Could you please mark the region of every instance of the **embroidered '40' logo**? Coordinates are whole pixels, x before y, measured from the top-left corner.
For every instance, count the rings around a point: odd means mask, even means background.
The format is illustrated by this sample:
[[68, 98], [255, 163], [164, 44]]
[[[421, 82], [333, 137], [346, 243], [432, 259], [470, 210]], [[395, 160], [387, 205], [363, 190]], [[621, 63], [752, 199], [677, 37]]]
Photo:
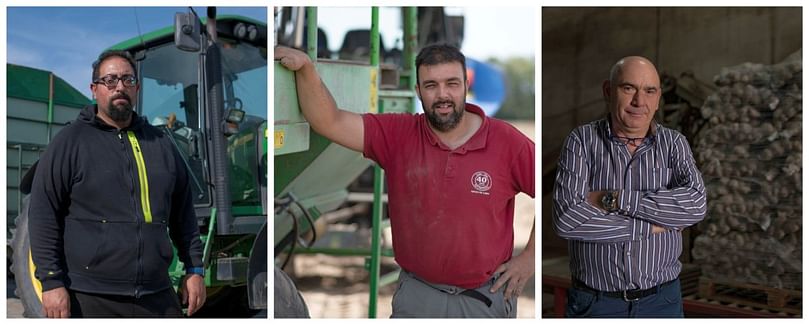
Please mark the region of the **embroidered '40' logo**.
[[487, 172], [483, 171], [478, 171], [473, 174], [471, 180], [472, 185], [474, 189], [472, 192], [479, 194], [484, 194], [488, 195], [490, 193], [486, 193], [492, 188], [492, 178]]

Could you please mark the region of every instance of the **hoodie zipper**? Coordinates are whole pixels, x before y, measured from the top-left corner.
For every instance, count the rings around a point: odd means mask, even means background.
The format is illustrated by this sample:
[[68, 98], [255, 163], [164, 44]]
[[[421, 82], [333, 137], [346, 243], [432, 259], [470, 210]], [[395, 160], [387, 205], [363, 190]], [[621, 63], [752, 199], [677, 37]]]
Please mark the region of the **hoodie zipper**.
[[[142, 274], [142, 240], [141, 231], [142, 225], [141, 218], [137, 214], [138, 208], [135, 198], [136, 194], [135, 189], [136, 180], [133, 174], [132, 159], [132, 158], [126, 159], [131, 182], [130, 185], [130, 191], [131, 193], [130, 198], [132, 206], [136, 216], [135, 221], [137, 225], [136, 237], [137, 241], [137, 250], [136, 275], [134, 288], [134, 294], [135, 298], [140, 298], [140, 290]], [[124, 138], [124, 131], [119, 129], [118, 138], [126, 156], [135, 157], [129, 155]], [[130, 146], [132, 149], [132, 153], [136, 149]]]

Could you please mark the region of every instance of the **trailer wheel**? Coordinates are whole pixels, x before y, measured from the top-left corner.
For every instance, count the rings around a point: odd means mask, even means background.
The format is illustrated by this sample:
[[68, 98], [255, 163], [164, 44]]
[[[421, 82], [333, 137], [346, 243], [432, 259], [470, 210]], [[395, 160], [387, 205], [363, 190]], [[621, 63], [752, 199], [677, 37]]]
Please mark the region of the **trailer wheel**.
[[20, 213], [15, 222], [16, 226], [12, 242], [13, 258], [11, 268], [14, 275], [16, 287], [15, 293], [21, 300], [24, 310], [23, 316], [38, 318], [44, 317], [41, 300], [42, 294], [42, 288], [41, 284], [34, 275], [35, 269], [31, 256], [30, 244], [28, 228], [28, 216], [30, 196], [26, 195], [23, 199]]

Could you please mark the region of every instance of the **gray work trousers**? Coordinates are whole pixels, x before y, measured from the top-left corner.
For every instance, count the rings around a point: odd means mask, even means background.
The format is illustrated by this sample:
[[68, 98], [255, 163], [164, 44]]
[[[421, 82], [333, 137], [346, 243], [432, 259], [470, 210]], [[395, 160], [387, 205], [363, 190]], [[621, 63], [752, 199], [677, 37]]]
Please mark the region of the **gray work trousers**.
[[504, 295], [505, 286], [501, 287], [496, 293], [490, 293], [490, 289], [495, 282], [499, 275], [494, 276], [479, 287], [474, 289], [491, 301], [491, 306], [487, 306], [485, 302], [481, 299], [461, 294], [466, 289], [454, 286], [429, 283], [402, 269], [400, 275], [397, 289], [393, 296], [392, 307], [393, 312], [391, 318], [516, 318], [517, 308], [517, 301], [516, 297], [506, 301]]

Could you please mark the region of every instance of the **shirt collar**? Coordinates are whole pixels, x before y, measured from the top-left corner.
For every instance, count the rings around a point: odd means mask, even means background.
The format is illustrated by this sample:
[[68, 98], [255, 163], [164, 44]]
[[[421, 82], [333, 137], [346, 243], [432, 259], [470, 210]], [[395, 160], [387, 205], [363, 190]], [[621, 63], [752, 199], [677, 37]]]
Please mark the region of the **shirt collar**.
[[[484, 112], [480, 107], [474, 104], [466, 103], [464, 110], [478, 115], [482, 118], [482, 122], [480, 126], [473, 136], [465, 143], [454, 150], [461, 153], [485, 148], [488, 132], [489, 121]], [[442, 143], [438, 137], [430, 127], [427, 119], [426, 114], [421, 114], [421, 121], [422, 129], [431, 145], [437, 146], [444, 150], [451, 151], [446, 145]]]
[[[654, 118], [650, 124], [650, 128], [645, 137], [645, 142], [648, 138], [648, 141], [655, 141], [657, 137], [658, 133], [658, 129], [659, 123]], [[613, 139], [615, 135], [612, 131], [611, 126], [611, 115], [608, 113], [605, 119], [606, 123], [606, 135], [607, 139]]]

